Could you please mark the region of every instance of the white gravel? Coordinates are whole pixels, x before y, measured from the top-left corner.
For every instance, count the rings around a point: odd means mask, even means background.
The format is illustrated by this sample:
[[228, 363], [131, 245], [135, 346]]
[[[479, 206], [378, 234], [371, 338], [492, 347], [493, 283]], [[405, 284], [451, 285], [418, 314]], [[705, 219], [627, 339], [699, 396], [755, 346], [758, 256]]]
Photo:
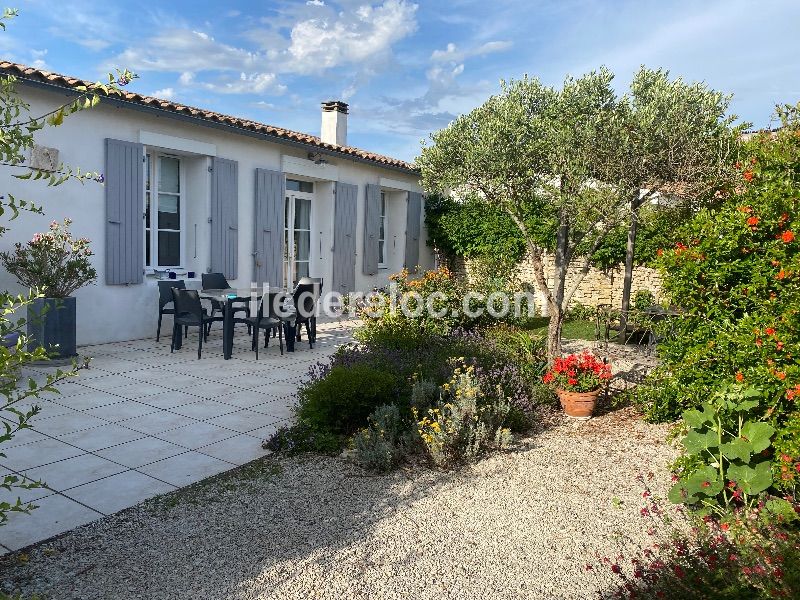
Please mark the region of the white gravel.
[[259, 474], [222, 477], [179, 494], [129, 510], [75, 530], [29, 551], [25, 557], [14, 554], [0, 559], [3, 587], [60, 599], [116, 599], [389, 598], [594, 598], [609, 578], [603, 571], [584, 571], [596, 553], [615, 555], [620, 535], [646, 541], [645, 524], [639, 513], [642, 497], [636, 475], [655, 472], [654, 489], [664, 495], [669, 479], [666, 466], [676, 452], [664, 443], [666, 427], [646, 425], [627, 408], [579, 424], [558, 418], [556, 425], [524, 441], [514, 452], [495, 456], [453, 474], [414, 468], [383, 476], [369, 475], [342, 458], [265, 459]]

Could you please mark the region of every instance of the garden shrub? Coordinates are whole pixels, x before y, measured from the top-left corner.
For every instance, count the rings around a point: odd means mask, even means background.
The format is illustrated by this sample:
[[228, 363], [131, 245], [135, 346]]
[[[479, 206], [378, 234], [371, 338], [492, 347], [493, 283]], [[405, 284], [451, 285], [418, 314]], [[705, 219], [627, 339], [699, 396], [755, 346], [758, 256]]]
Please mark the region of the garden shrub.
[[389, 290], [375, 292], [368, 297], [364, 307], [359, 313], [364, 325], [356, 332], [356, 337], [363, 341], [373, 341], [392, 346], [410, 346], [422, 344], [428, 336], [443, 336], [469, 321], [462, 310], [462, 303], [466, 290], [463, 282], [445, 267], [427, 271], [417, 278], [412, 278], [406, 269], [391, 276]]
[[[515, 315], [515, 294], [523, 292], [523, 286], [502, 272], [492, 275], [485, 273], [469, 284], [445, 267], [426, 272], [415, 278], [404, 270], [390, 277], [391, 284], [387, 289], [375, 291], [366, 298], [358, 313], [364, 324], [356, 333], [356, 338], [365, 342], [374, 342], [385, 346], [410, 348], [425, 345], [431, 336], [444, 337], [459, 329], [472, 329], [502, 322], [522, 326], [529, 322], [528, 312], [533, 313], [533, 307], [529, 307], [526, 297], [519, 299], [520, 315]], [[509, 311], [502, 316], [503, 302], [498, 298], [493, 298], [491, 294], [503, 294], [509, 298]]]
[[[681, 315], [673, 321], [673, 335], [661, 341], [658, 350], [662, 363], [635, 395], [650, 420], [675, 420], [687, 410], [700, 408], [712, 396], [718, 400], [711, 403], [721, 430], [738, 433], [740, 416], [775, 432], [775, 440], [786, 440], [800, 393], [800, 241], [795, 234], [800, 233], [800, 126], [795, 108], [781, 111], [784, 127], [778, 132], [756, 136], [744, 148], [743, 157], [736, 166], [742, 176], [736, 190], [724, 191], [718, 207], [700, 210], [681, 232], [681, 240], [671, 249], [661, 251], [660, 264], [664, 274], [664, 291], [670, 301], [681, 309]], [[796, 464], [798, 456], [787, 453], [784, 459], [770, 442], [759, 457], [771, 463], [759, 467], [759, 482], [769, 477], [772, 488], [787, 489], [788, 481], [773, 480], [770, 473], [781, 473], [787, 464]], [[702, 473], [720, 469], [719, 461], [703, 454], [699, 456], [688, 450], [680, 465], [682, 482], [687, 484]], [[743, 411], [723, 409], [719, 399], [736, 386], [757, 391], [756, 404]], [[719, 483], [729, 486], [727, 478]]]
[[634, 296], [633, 305], [636, 310], [644, 310], [649, 308], [656, 304], [655, 295], [649, 290], [638, 290]]
[[346, 437], [335, 434], [326, 429], [315, 428], [302, 421], [290, 426], [282, 426], [263, 443], [263, 448], [289, 456], [306, 452], [317, 452], [323, 454], [337, 454], [346, 442]]
[[297, 419], [313, 429], [340, 435], [352, 435], [366, 423], [369, 416], [380, 405], [397, 401], [400, 382], [396, 373], [362, 364], [357, 364], [347, 367], [338, 365], [331, 368], [325, 377], [311, 382], [301, 387], [298, 393]]
[[752, 507], [738, 507], [719, 515], [689, 515], [673, 512], [646, 489], [643, 494], [646, 502], [640, 513], [653, 542], [646, 545], [635, 542], [615, 556], [598, 557], [597, 563], [585, 565], [588, 572], [609, 571], [616, 577], [616, 585], [600, 594], [604, 598], [658, 598], [670, 600], [733, 600], [800, 597], [800, 530], [798, 524], [800, 505], [780, 499], [769, 498]]
[[769, 451], [775, 428], [768, 423], [757, 420], [761, 392], [757, 388], [733, 385], [702, 404], [702, 410], [692, 409], [683, 412], [683, 420], [688, 431], [681, 441], [684, 448], [683, 457], [678, 460], [680, 480], [670, 490], [670, 499], [676, 503], [730, 506], [735, 503], [754, 504], [760, 494], [770, 488], [773, 483]]
[[788, 493], [797, 489], [800, 481], [800, 409], [791, 414], [778, 432], [773, 443], [776, 460], [773, 461], [773, 480], [777, 488]]
[[[552, 392], [540, 384], [546, 361], [544, 345], [540, 337], [503, 323], [469, 329], [447, 327], [447, 333], [434, 326], [386, 312], [373, 319], [362, 332], [360, 343], [343, 346], [326, 362], [313, 365], [309, 371], [309, 381], [300, 389], [297, 411], [298, 425], [280, 431], [266, 442], [267, 448], [288, 453], [310, 451], [337, 452], [351, 442], [359, 463], [378, 471], [387, 470], [401, 461], [404, 455], [420, 450], [416, 415], [426, 415], [443, 403], [441, 386], [452, 383], [454, 362], [467, 369], [481, 402], [476, 413], [480, 422], [469, 428], [458, 419], [474, 413], [463, 407], [450, 414], [455, 404], [451, 404], [445, 410], [448, 421], [458, 422], [459, 442], [447, 446], [448, 457], [451, 448], [463, 443], [464, 447], [456, 453], [460, 458], [472, 458], [492, 447], [505, 445], [509, 431], [520, 432], [530, 428], [537, 405], [552, 402]], [[445, 271], [428, 277], [426, 281], [449, 276]]]
[[380, 405], [369, 418], [369, 423], [367, 427], [359, 431], [353, 438], [353, 445], [356, 455], [356, 459], [363, 467], [380, 472], [386, 472], [395, 467], [401, 459], [409, 442], [407, 434], [408, 428], [403, 421], [400, 410], [396, 405]]
[[573, 302], [566, 311], [565, 320], [574, 321], [594, 321], [597, 314], [597, 308], [595, 307], [583, 305], [579, 302]]
[[511, 406], [502, 400], [490, 400], [483, 395], [473, 367], [462, 363], [454, 368], [452, 379], [441, 387], [441, 400], [417, 422], [419, 436], [431, 461], [441, 467], [475, 459], [490, 450], [506, 448], [512, 441], [511, 432], [503, 426]]

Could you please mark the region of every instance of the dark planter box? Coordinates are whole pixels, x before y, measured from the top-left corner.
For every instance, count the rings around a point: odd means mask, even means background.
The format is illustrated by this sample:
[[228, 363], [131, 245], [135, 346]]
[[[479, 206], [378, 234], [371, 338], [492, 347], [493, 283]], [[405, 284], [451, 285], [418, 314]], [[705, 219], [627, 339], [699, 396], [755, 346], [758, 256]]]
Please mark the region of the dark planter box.
[[31, 351], [39, 347], [43, 347], [55, 358], [67, 358], [76, 356], [76, 298], [71, 296], [66, 298], [41, 298], [34, 300], [28, 308], [27, 332], [29, 339], [28, 347]]

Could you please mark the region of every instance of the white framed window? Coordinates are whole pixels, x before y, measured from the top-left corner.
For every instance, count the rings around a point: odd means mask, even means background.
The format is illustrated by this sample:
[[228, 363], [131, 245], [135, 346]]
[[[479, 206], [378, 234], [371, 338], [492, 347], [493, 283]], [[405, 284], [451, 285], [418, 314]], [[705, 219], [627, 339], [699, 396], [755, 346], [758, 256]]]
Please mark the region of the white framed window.
[[145, 171], [145, 188], [144, 211], [145, 233], [145, 266], [149, 268], [180, 267], [184, 262], [183, 237], [184, 223], [183, 172], [180, 158], [172, 155], [150, 152], [146, 153]]
[[386, 199], [386, 194], [381, 191], [380, 208], [380, 217], [378, 243], [378, 264], [379, 268], [386, 268], [387, 264], [386, 241], [387, 222]]

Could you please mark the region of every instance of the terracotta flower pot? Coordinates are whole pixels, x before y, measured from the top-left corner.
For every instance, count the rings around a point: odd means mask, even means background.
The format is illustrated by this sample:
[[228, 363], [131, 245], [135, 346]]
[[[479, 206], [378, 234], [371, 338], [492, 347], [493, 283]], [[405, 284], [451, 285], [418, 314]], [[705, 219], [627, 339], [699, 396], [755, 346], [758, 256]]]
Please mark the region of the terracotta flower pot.
[[601, 389], [585, 392], [579, 392], [557, 389], [556, 392], [563, 408], [567, 416], [578, 419], [589, 419], [592, 415], [596, 405], [598, 397], [600, 393]]

